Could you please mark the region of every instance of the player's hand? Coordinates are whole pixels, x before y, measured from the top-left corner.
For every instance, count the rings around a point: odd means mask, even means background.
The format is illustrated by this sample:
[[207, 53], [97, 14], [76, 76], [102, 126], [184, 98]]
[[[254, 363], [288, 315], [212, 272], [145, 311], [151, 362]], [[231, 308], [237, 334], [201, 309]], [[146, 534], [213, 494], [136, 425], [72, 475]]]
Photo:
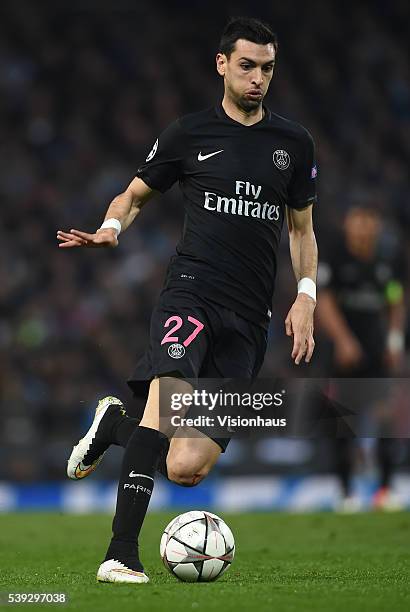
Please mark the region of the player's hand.
[[358, 340], [353, 335], [349, 335], [336, 342], [335, 347], [335, 361], [340, 368], [347, 370], [358, 366], [362, 360], [364, 356], [363, 350]]
[[314, 325], [313, 320], [313, 316], [316, 303], [311, 297], [303, 293], [299, 293], [286, 318], [285, 323], [285, 327], [287, 336], [293, 336], [293, 347], [291, 356], [297, 366], [305, 354], [305, 362], [309, 363], [313, 353], [315, 345], [313, 334]]
[[112, 228], [105, 229], [100, 229], [96, 232], [92, 234], [73, 229], [68, 232], [58, 230], [57, 234], [57, 238], [60, 242], [59, 247], [64, 248], [82, 247], [91, 248], [100, 248], [104, 247], [112, 248], [118, 246], [117, 232]]

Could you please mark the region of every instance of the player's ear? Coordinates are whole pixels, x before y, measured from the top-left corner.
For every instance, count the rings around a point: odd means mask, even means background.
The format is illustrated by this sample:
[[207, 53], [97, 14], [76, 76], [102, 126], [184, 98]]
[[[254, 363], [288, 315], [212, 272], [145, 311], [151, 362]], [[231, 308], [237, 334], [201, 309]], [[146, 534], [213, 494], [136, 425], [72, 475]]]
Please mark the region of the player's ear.
[[227, 59], [226, 55], [221, 53], [218, 53], [216, 57], [216, 63], [217, 71], [220, 76], [224, 76], [226, 67]]

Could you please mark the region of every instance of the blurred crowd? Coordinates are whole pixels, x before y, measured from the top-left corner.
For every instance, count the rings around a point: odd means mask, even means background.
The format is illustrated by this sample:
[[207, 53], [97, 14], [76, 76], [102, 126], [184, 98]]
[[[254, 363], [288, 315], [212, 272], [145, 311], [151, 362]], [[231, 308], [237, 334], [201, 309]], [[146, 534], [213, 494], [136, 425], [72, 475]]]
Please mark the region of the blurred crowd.
[[[318, 248], [329, 248], [348, 207], [364, 201], [377, 208], [383, 221], [382, 248], [402, 250], [409, 259], [410, 214], [408, 168], [410, 149], [410, 81], [406, 47], [409, 6], [406, 0], [356, 2], [348, 6], [335, 0], [275, 2], [187, 2], [73, 1], [65, 3], [4, 0], [0, 9], [0, 190], [3, 209], [0, 222], [0, 406], [2, 423], [0, 431], [0, 479], [25, 480], [63, 477], [66, 453], [82, 432], [98, 397], [108, 394], [129, 398], [125, 380], [147, 343], [151, 310], [161, 287], [167, 262], [181, 233], [182, 210], [178, 187], [148, 204], [136, 223], [122, 236], [117, 250], [58, 250], [56, 229], [93, 231], [101, 224], [108, 204], [115, 195], [124, 190], [160, 132], [178, 116], [210, 106], [221, 97], [222, 85], [213, 65], [220, 34], [229, 15], [252, 14], [268, 21], [279, 36], [279, 56], [267, 103], [273, 111], [306, 125], [316, 141], [319, 172], [319, 200], [314, 214]], [[296, 293], [288, 252], [287, 233], [284, 229], [269, 347], [262, 375], [308, 375], [307, 368], [292, 366], [290, 340], [284, 336], [284, 319]], [[324, 359], [320, 353], [320, 333], [312, 371], [320, 376]]]

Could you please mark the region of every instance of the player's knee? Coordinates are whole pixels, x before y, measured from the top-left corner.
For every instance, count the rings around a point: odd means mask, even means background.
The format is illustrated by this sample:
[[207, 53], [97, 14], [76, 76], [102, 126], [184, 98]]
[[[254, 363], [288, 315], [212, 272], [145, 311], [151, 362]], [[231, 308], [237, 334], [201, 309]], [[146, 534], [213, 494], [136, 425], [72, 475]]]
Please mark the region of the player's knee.
[[182, 486], [191, 487], [195, 486], [201, 482], [206, 477], [210, 470], [205, 466], [198, 467], [189, 465], [186, 461], [176, 459], [168, 462], [167, 469], [169, 479]]

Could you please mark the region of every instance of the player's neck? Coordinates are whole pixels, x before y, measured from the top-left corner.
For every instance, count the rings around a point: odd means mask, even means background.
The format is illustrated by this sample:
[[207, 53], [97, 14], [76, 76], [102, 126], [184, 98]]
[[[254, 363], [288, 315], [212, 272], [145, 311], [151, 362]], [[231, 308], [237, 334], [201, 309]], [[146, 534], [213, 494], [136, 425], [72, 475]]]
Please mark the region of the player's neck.
[[246, 126], [250, 126], [262, 120], [265, 112], [262, 105], [255, 109], [251, 111], [247, 112], [241, 108], [236, 105], [232, 100], [225, 95], [222, 101], [222, 106], [226, 114], [232, 119]]

